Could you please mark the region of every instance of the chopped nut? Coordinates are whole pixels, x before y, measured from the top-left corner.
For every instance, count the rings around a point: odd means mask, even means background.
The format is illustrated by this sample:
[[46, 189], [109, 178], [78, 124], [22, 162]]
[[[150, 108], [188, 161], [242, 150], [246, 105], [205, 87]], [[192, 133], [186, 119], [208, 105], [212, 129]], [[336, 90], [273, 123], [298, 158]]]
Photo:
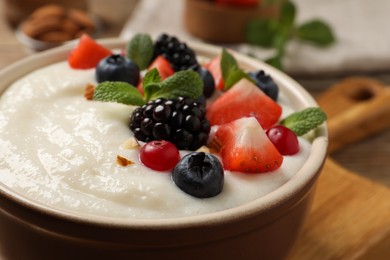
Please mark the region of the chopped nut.
[[134, 137], [130, 137], [132, 138], [127, 139], [122, 145], [123, 148], [126, 149], [132, 149], [140, 147], [140, 145]]
[[209, 147], [205, 146], [202, 146], [195, 151], [198, 152], [210, 153], [210, 151]]
[[121, 166], [125, 166], [123, 167], [130, 165], [134, 164], [135, 163], [119, 155], [117, 155], [117, 163]]
[[221, 150], [222, 146], [222, 145], [217, 139], [213, 139], [208, 145], [209, 149], [211, 153], [217, 153]]
[[95, 86], [93, 84], [87, 83], [89, 84], [86, 84], [84, 93], [84, 97], [88, 100], [92, 100], [93, 98], [94, 93], [95, 89]]

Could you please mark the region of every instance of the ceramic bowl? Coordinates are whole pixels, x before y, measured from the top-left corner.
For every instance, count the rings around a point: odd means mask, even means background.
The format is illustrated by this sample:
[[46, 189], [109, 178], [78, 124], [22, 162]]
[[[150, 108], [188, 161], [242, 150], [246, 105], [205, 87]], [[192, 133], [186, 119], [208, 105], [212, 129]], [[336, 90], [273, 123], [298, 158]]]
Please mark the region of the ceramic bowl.
[[[292, 179], [274, 191], [249, 203], [233, 208], [214, 213], [188, 217], [164, 219], [117, 219], [84, 214], [75, 212], [72, 213], [36, 202], [31, 201], [26, 195], [21, 194], [0, 183], [0, 251], [6, 259], [280, 259], [286, 256], [294, 243], [311, 204], [315, 184], [326, 156], [327, 142], [327, 133], [325, 125], [316, 130], [309, 158]], [[42, 67], [65, 59], [73, 46], [68, 45], [35, 54], [8, 67], [0, 72], [0, 92], [4, 91], [10, 84], [24, 75]], [[243, 69], [265, 69], [279, 85], [281, 90], [292, 102], [293, 109], [301, 109], [316, 105], [314, 99], [296, 82], [281, 72], [263, 63], [239, 54], [235, 54]], [[212, 57], [220, 53], [220, 48], [203, 44], [191, 44], [199, 55]], [[107, 39], [100, 42], [110, 49], [123, 48], [125, 41], [117, 39]]]
[[209, 42], [218, 43], [241, 43], [245, 41], [245, 28], [247, 23], [252, 20], [258, 18], [266, 18], [277, 17], [279, 11], [278, 6], [279, 0], [274, 5], [268, 6], [263, 4], [253, 7], [239, 7], [235, 6], [219, 5], [212, 1], [204, 0], [186, 0], [184, 7], [184, 15], [183, 17], [186, 30], [195, 36]]

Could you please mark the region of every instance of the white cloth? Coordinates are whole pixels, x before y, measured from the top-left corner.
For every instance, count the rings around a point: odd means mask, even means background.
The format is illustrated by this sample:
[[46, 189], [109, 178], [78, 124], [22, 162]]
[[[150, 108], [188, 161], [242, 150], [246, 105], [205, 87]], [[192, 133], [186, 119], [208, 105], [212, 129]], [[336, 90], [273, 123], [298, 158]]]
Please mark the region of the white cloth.
[[[289, 42], [284, 62], [286, 72], [293, 74], [317, 74], [363, 72], [385, 71], [390, 70], [390, 0], [377, 0], [373, 1], [363, 0], [293, 0], [297, 7], [297, 23], [300, 24], [314, 18], [319, 18], [325, 21], [332, 27], [337, 39], [335, 44], [327, 48], [321, 48], [300, 42], [294, 41]], [[154, 36], [164, 32], [176, 35], [183, 40], [202, 40], [192, 37], [185, 29], [183, 23], [183, 12], [184, 0], [141, 0], [135, 11], [126, 24], [120, 36], [127, 39], [134, 33], [143, 32], [149, 33]], [[265, 50], [245, 44], [231, 46], [241, 51], [254, 53], [260, 60], [267, 56], [270, 50]]]

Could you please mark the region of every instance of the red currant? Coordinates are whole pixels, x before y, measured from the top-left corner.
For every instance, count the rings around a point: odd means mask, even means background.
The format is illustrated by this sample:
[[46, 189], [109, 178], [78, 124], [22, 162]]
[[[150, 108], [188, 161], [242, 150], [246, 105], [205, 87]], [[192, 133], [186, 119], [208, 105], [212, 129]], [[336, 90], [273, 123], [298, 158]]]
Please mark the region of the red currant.
[[286, 127], [279, 125], [266, 129], [266, 133], [268, 137], [280, 153], [280, 154], [285, 155], [293, 155], [299, 152], [300, 146], [299, 148], [299, 143], [298, 139], [296, 135], [293, 131]]
[[148, 167], [154, 170], [161, 171], [166, 171], [170, 170], [179, 162], [180, 158], [179, 152], [175, 145], [167, 141], [163, 140], [155, 140], [145, 144], [142, 148], [140, 152], [140, 159], [143, 164]]

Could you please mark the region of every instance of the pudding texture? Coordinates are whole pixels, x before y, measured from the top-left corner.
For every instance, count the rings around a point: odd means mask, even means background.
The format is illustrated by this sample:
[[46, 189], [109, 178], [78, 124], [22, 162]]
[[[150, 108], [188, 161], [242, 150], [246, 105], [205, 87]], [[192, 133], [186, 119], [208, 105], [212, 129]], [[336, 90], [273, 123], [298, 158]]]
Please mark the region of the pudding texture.
[[[273, 191], [291, 179], [302, 166], [310, 153], [311, 143], [300, 136], [300, 152], [292, 156], [285, 156], [282, 166], [274, 172], [258, 174], [249, 174], [225, 171], [225, 181], [223, 191], [215, 197], [204, 199], [195, 198], [185, 193], [174, 184], [170, 172], [157, 172], [143, 166], [139, 159], [139, 149], [124, 148], [123, 143], [133, 136], [129, 126], [130, 116], [135, 107], [121, 104], [87, 100], [83, 95], [87, 83], [95, 84], [95, 69], [81, 70], [73, 70], [64, 61], [37, 70], [14, 82], [0, 97], [0, 182], [19, 193], [20, 195], [62, 211], [122, 219], [131, 218], [146, 219], [183, 217], [210, 213], [227, 209], [252, 201]], [[278, 102], [283, 108], [282, 119], [293, 111], [288, 101], [281, 92]], [[119, 155], [135, 163], [123, 167], [116, 162]], [[188, 153], [181, 150], [181, 155]]]

